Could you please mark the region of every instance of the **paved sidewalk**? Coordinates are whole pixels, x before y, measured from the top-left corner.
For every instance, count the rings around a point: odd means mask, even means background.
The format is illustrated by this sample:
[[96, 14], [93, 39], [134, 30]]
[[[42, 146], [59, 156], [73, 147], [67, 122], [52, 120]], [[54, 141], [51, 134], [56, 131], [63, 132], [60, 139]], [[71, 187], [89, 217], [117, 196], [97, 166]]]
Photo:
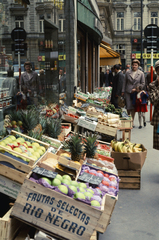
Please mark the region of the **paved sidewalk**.
[[153, 139], [153, 128], [150, 124], [149, 119], [149, 112], [146, 116], [147, 120], [147, 126], [142, 128], [143, 129], [138, 129], [138, 115], [135, 116], [135, 127], [132, 131], [131, 141], [135, 143], [141, 143], [147, 148], [148, 152], [146, 160], [141, 172], [141, 190], [131, 190], [123, 189], [119, 190], [119, 198], [113, 212], [111, 220], [111, 224], [109, 224], [105, 233], [99, 235], [99, 240], [159, 240], [159, 151], [152, 149]]

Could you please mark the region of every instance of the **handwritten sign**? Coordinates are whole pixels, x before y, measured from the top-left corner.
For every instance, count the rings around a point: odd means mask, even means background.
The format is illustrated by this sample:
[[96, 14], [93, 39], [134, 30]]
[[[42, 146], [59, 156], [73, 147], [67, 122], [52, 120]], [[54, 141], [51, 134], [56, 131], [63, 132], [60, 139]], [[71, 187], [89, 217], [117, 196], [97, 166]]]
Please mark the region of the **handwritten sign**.
[[57, 173], [58, 172], [52, 172], [54, 171], [47, 170], [43, 168], [41, 168], [37, 166], [31, 171], [33, 172], [40, 175], [50, 178], [54, 179], [56, 177]]
[[89, 183], [96, 185], [99, 185], [103, 179], [103, 177], [94, 176], [94, 175], [84, 172], [78, 177], [78, 181], [79, 180]]

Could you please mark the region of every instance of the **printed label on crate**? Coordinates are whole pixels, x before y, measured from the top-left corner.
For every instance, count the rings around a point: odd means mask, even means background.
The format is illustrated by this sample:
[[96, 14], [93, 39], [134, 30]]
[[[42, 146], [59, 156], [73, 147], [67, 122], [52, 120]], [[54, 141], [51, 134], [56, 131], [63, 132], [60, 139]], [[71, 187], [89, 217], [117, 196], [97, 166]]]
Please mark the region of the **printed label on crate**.
[[99, 185], [103, 179], [103, 177], [98, 177], [88, 173], [84, 172], [78, 177], [78, 181], [79, 180], [90, 183], [95, 185]]
[[76, 114], [76, 111], [78, 111], [74, 108], [70, 106], [69, 105], [68, 112], [68, 113], [72, 114]]
[[21, 186], [21, 185], [16, 182], [13, 181], [5, 177], [0, 175], [0, 192], [8, 196], [14, 198], [12, 199], [16, 199], [20, 190]]
[[[25, 221], [29, 221], [39, 227], [49, 231], [50, 232], [58, 231], [60, 236], [64, 236], [68, 239], [85, 239], [87, 240], [91, 238], [89, 236], [97, 224], [97, 222], [100, 217], [101, 213], [95, 209], [91, 209], [84, 204], [67, 197], [57, 192], [50, 193], [52, 192], [46, 188], [44, 193], [40, 192], [40, 186], [35, 186], [35, 183], [29, 181], [28, 185], [23, 184], [21, 191], [17, 198], [16, 203], [13, 208], [12, 215], [24, 220]], [[92, 211], [95, 211], [93, 216]]]
[[31, 171], [33, 172], [40, 175], [50, 178], [55, 178], [57, 174], [57, 172], [52, 172], [54, 171], [47, 170], [43, 168], [41, 168], [37, 166]]
[[69, 112], [68, 111], [67, 107], [66, 109], [65, 106], [61, 106], [61, 111], [63, 111], [65, 113]]
[[96, 122], [91, 122], [87, 121], [83, 118], [79, 118], [78, 124], [77, 125], [90, 130], [93, 131], [95, 131], [97, 124]]

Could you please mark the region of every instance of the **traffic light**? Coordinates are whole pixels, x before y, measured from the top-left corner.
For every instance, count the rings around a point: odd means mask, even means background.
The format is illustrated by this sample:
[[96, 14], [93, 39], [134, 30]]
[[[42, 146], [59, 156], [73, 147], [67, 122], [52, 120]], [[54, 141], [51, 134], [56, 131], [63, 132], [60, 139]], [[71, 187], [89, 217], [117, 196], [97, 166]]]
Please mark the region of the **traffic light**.
[[12, 51], [16, 52], [15, 53], [15, 56], [19, 55], [18, 54], [19, 51], [20, 53], [20, 55], [23, 56], [25, 55], [25, 51], [27, 51], [27, 43], [16, 43], [12, 44]]

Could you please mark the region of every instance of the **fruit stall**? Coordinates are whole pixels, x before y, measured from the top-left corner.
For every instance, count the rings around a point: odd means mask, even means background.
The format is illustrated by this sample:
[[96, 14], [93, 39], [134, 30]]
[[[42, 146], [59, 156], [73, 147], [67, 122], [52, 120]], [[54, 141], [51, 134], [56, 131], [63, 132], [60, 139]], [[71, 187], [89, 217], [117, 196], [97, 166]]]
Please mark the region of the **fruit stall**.
[[[98, 89], [91, 95], [81, 93], [75, 94], [76, 101], [73, 106], [50, 104], [43, 104], [38, 107], [32, 106], [25, 110], [11, 111], [5, 115], [4, 122], [4, 127], [0, 134], [0, 190], [2, 205], [4, 204], [3, 198], [7, 197], [9, 200], [7, 212], [0, 216], [0, 239], [6, 240], [26, 240], [28, 235], [32, 239], [71, 239], [78, 240], [83, 239], [94, 240], [98, 239], [98, 233], [104, 233], [108, 226], [117, 201], [120, 188], [136, 189], [140, 189], [141, 170], [148, 152], [142, 144], [131, 143], [129, 139], [117, 140], [117, 130], [131, 128], [132, 120], [119, 109], [115, 109], [113, 105], [109, 103], [111, 88], [109, 89]], [[103, 140], [103, 135], [110, 136], [111, 141], [107, 141]], [[105, 103], [102, 96], [107, 96], [107, 100]], [[5, 232], [3, 229], [5, 224], [7, 227]]]

